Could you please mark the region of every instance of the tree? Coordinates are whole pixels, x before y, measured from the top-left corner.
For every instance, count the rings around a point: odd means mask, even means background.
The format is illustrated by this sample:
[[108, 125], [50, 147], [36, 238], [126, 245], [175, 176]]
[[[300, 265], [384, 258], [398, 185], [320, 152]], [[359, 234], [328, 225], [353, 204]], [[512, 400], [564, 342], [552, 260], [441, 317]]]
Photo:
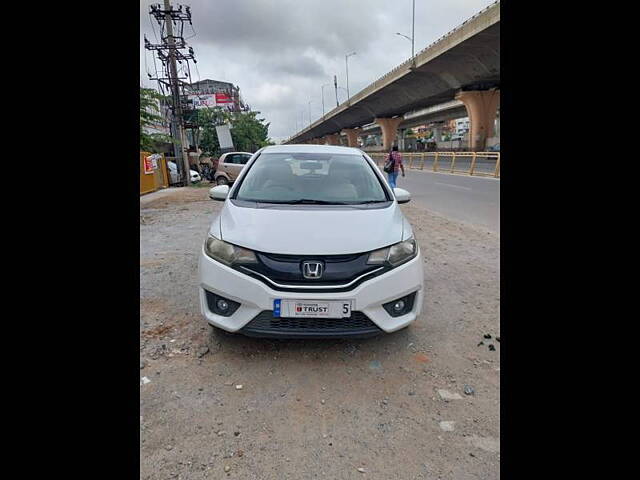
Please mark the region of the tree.
[[219, 156], [221, 152], [218, 137], [215, 127], [226, 123], [230, 124], [232, 140], [236, 150], [253, 152], [267, 145], [274, 144], [268, 137], [268, 131], [269, 123], [264, 123], [265, 119], [256, 118], [259, 112], [228, 112], [218, 107], [199, 109], [197, 115], [198, 133], [198, 143], [205, 156]]
[[196, 121], [198, 128], [195, 133], [197, 137], [196, 142], [199, 146], [205, 156], [219, 156], [220, 152], [219, 141], [215, 127], [230, 121], [230, 114], [218, 107], [213, 108], [206, 108], [197, 110]]
[[239, 112], [233, 114], [232, 121], [232, 126], [231, 133], [234, 145], [237, 150], [253, 152], [265, 146], [274, 144], [268, 137], [268, 130], [270, 123], [264, 123], [265, 119], [256, 117], [259, 112]]
[[140, 149], [144, 151], [152, 151], [157, 149], [159, 143], [166, 142], [171, 142], [171, 138], [167, 135], [159, 133], [147, 133], [147, 129], [162, 123], [163, 119], [160, 115], [158, 100], [163, 99], [163, 96], [153, 89], [140, 87]]

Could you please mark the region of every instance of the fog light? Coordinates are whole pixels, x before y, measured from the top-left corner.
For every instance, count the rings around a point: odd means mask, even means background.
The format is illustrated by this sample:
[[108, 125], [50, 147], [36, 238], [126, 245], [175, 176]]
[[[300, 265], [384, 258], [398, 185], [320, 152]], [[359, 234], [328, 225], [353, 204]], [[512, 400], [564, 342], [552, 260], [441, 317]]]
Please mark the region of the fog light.
[[382, 305], [383, 307], [391, 317], [398, 317], [406, 314], [413, 310], [414, 302], [417, 292], [413, 292], [413, 293], [386, 303]]
[[215, 314], [220, 315], [225, 317], [229, 317], [234, 314], [236, 310], [240, 307], [240, 303], [234, 301], [220, 296], [206, 290], [205, 291], [206, 299], [209, 310]]
[[402, 300], [398, 300], [400, 301], [395, 302], [393, 306], [394, 311], [399, 313], [400, 312], [404, 309], [405, 305], [405, 302]]

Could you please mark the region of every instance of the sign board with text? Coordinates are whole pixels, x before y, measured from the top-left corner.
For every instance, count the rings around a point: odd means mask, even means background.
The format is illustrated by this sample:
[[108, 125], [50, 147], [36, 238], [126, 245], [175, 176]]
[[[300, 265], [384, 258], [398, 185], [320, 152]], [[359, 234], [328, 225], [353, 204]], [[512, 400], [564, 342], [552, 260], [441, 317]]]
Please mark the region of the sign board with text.
[[199, 109], [219, 107], [228, 109], [232, 109], [234, 104], [232, 96], [227, 93], [215, 93], [213, 94], [207, 94], [189, 95], [188, 98], [193, 104], [193, 108]]

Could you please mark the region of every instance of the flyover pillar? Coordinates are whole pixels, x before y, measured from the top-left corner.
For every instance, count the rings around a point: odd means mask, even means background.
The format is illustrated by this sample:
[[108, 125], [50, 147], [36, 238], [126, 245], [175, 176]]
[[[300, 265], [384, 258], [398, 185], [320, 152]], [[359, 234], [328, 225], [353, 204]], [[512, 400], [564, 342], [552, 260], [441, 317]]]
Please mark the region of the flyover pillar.
[[487, 139], [493, 135], [494, 125], [496, 115], [500, 100], [500, 90], [486, 90], [484, 91], [464, 91], [456, 93], [456, 99], [462, 101], [466, 108], [470, 121], [469, 148], [474, 151], [485, 151]]
[[432, 129], [434, 141], [438, 142], [442, 141], [442, 136], [441, 125], [437, 124], [432, 127]]
[[344, 129], [340, 132], [344, 134], [345, 134], [347, 138], [347, 146], [352, 147], [358, 147], [358, 140], [357, 142], [359, 131], [362, 129], [358, 128], [347, 128], [349, 129]]
[[383, 150], [390, 150], [397, 136], [397, 128], [399, 124], [403, 121], [403, 117], [396, 117], [394, 118], [375, 118], [375, 122], [380, 126], [382, 132], [383, 144]]
[[326, 142], [326, 144], [331, 145], [339, 145], [341, 144], [340, 139], [340, 133], [337, 133], [333, 134], [327, 135], [323, 137]]

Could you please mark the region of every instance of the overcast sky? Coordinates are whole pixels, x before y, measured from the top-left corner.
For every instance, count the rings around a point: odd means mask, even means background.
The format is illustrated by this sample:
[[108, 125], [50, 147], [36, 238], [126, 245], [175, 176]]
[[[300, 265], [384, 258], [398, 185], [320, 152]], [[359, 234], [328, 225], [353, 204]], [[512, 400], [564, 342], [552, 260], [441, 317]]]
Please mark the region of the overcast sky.
[[[180, 4], [191, 6], [193, 28], [185, 26], [185, 36], [195, 52], [198, 70], [192, 69], [192, 80], [211, 79], [231, 82], [240, 87], [243, 100], [270, 122], [269, 135], [275, 142], [287, 138], [300, 128], [309, 124], [309, 101], [311, 101], [311, 122], [322, 116], [321, 85], [332, 84], [324, 89], [325, 112], [336, 106], [333, 75], [337, 75], [339, 87], [346, 88], [345, 55], [354, 51], [357, 55], [349, 57], [349, 91], [352, 96], [411, 56], [411, 41], [395, 35], [395, 31], [411, 37], [412, 0], [186, 0], [182, 2], [173, 2], [174, 7]], [[490, 0], [416, 0], [415, 23], [415, 52], [419, 51], [494, 1]], [[143, 33], [155, 43], [148, 5], [162, 1], [142, 0], [140, 14], [140, 75], [143, 85], [155, 87], [156, 83], [149, 80], [146, 71], [154, 72], [152, 54], [144, 50]], [[346, 99], [346, 91], [338, 89], [340, 104]], [[159, 34], [159, 25], [153, 20], [155, 35]]]

